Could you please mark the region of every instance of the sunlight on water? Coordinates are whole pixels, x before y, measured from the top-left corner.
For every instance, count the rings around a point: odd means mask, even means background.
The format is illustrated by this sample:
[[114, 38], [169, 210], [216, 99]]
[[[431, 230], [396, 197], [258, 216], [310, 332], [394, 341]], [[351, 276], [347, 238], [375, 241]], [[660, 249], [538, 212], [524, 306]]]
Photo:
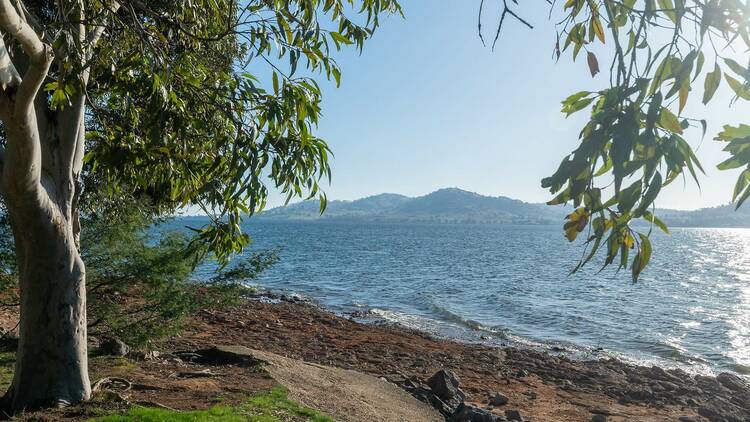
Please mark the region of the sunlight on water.
[[732, 328], [727, 332], [732, 346], [726, 355], [733, 360], [738, 367], [750, 367], [750, 230], [734, 230], [727, 234], [727, 239], [717, 239], [717, 245], [727, 245], [726, 250], [728, 257], [727, 264], [729, 271], [737, 280], [739, 289], [738, 300], [727, 320]]

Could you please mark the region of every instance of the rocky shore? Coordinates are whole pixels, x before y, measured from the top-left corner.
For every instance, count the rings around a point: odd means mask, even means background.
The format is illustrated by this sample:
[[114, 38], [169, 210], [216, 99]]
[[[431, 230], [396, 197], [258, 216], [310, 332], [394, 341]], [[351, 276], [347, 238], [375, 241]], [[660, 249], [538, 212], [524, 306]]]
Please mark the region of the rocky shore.
[[[342, 382], [319, 383], [313, 376], [305, 385], [297, 367], [347, 380], [362, 378], [390, 385], [412, 401], [430, 410], [417, 420], [463, 422], [537, 421], [541, 422], [588, 421], [707, 421], [750, 422], [750, 387], [740, 378], [729, 373], [713, 377], [691, 375], [683, 371], [630, 365], [616, 360], [578, 361], [533, 350], [494, 347], [450, 341], [390, 324], [364, 324], [345, 316], [337, 316], [299, 298], [265, 295], [248, 299], [233, 310], [218, 312], [203, 311], [188, 321], [184, 333], [157, 345], [157, 352], [130, 351], [123, 345], [95, 341], [89, 367], [96, 391], [92, 401], [81, 406], [22, 415], [20, 420], [87, 420], [104, 412], [122, 411], [134, 405], [181, 410], [206, 409], [219, 403], [226, 406], [246, 400], [249, 394], [265, 391], [281, 382], [266, 368], [254, 360], [210, 357], [206, 351], [224, 347], [270, 356], [286, 368], [285, 388], [301, 391], [298, 401], [340, 421], [360, 421], [341, 405], [349, 388], [341, 388]], [[400, 420], [394, 406], [379, 393], [388, 389], [375, 383], [365, 387], [374, 392], [361, 407], [370, 412], [366, 420]], [[6, 354], [0, 369], [12, 370], [12, 358]], [[348, 403], [357, 403], [363, 397], [354, 389]], [[11, 324], [13, 316], [8, 314], [1, 325]]]
[[[613, 359], [581, 362], [537, 351], [514, 348], [497, 348], [438, 339], [423, 333], [391, 325], [361, 324], [352, 319], [334, 315], [312, 304], [302, 302], [298, 298], [274, 297], [278, 300], [250, 300], [246, 305], [231, 312], [201, 314], [187, 334], [170, 342], [174, 348], [201, 348], [218, 341], [228, 344], [239, 344], [306, 361], [365, 372], [388, 380], [411, 392], [414, 396], [435, 406], [449, 420], [506, 420], [577, 421], [660, 420], [750, 422], [750, 387], [736, 375], [725, 373], [716, 377], [693, 376], [684, 371], [630, 365]], [[455, 379], [460, 392], [452, 398], [438, 393], [435, 386], [441, 373], [444, 380], [438, 383], [445, 387]], [[497, 419], [455, 419], [473, 409], [481, 410], [481, 414], [495, 415]]]

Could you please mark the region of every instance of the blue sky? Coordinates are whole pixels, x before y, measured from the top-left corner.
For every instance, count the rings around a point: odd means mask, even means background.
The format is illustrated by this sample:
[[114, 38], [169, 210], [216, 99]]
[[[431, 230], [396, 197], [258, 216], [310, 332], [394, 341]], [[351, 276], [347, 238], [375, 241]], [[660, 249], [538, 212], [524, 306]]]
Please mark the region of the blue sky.
[[[539, 180], [554, 171], [562, 157], [577, 146], [577, 135], [586, 116], [566, 118], [560, 112], [560, 101], [576, 91], [607, 86], [607, 74], [601, 73], [592, 80], [583, 57], [574, 63], [565, 53], [557, 64], [551, 54], [555, 39], [554, 24], [547, 19], [549, 8], [543, 1], [522, 3], [518, 10], [536, 27], [531, 30], [509, 19], [494, 52], [481, 44], [477, 34], [478, 0], [404, 0], [405, 19], [397, 17], [386, 18], [361, 55], [344, 51], [336, 57], [343, 68], [342, 86], [324, 85], [323, 117], [317, 133], [328, 141], [334, 153], [332, 184], [325, 189], [330, 199], [354, 199], [387, 191], [416, 197], [443, 187], [457, 187], [487, 195], [503, 195], [536, 203], [550, 199]], [[729, 93], [721, 89], [710, 108], [695, 103], [687, 108], [686, 115], [705, 117], [709, 123], [709, 134], [702, 142], [697, 132], [690, 139], [707, 171], [699, 190], [692, 181], [673, 183], [660, 197], [657, 207], [691, 209], [728, 203], [737, 173], [716, 171], [715, 166], [724, 158], [720, 143], [711, 140], [722, 124], [750, 121], [750, 108], [742, 104], [729, 109]], [[485, 0], [485, 37], [491, 43], [497, 16], [497, 1]], [[269, 206], [280, 205], [281, 197], [273, 194]], [[702, 94], [693, 92], [693, 104]], [[706, 68], [714, 67], [709, 58]]]

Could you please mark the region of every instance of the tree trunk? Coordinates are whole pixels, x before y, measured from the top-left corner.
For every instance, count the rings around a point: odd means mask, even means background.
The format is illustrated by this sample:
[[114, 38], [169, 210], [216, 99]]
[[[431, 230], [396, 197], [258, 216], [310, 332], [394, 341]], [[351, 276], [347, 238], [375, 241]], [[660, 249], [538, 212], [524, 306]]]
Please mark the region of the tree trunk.
[[[48, 406], [77, 403], [90, 398], [91, 390], [88, 375], [86, 319], [85, 272], [78, 245], [79, 223], [77, 210], [85, 142], [84, 112], [86, 105], [86, 89], [93, 49], [106, 26], [90, 26], [81, 2], [56, 3], [55, 11], [66, 17], [64, 43], [55, 47], [46, 43], [26, 17], [22, 2], [0, 0], [0, 28], [5, 36], [0, 37], [0, 118], [3, 124], [5, 144], [0, 147], [0, 195], [6, 206], [15, 242], [21, 302], [20, 311], [20, 333], [14, 377], [3, 403], [13, 412]], [[49, 80], [49, 71], [56, 54], [60, 54], [57, 64], [61, 84], [68, 71], [79, 72], [72, 85], [66, 85], [68, 104], [53, 107], [43, 87]], [[21, 49], [12, 55], [5, 43], [12, 39]], [[116, 0], [115, 5], [113, 13], [120, 7]]]
[[86, 322], [85, 270], [76, 243], [76, 218], [66, 218], [55, 203], [45, 198], [15, 208], [9, 203], [9, 214], [14, 234], [19, 267], [19, 284], [21, 300], [20, 334], [13, 382], [5, 398], [12, 410], [17, 411], [49, 406], [57, 406], [80, 402], [90, 397], [90, 385], [88, 375]]

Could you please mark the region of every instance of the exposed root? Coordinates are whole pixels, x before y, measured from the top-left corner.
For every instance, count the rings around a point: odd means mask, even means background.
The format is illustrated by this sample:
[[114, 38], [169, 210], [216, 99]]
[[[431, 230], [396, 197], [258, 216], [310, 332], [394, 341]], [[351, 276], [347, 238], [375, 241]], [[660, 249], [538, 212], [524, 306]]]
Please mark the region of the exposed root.
[[133, 385], [129, 380], [123, 378], [111, 377], [106, 377], [101, 379], [100, 379], [93, 384], [91, 389], [92, 393], [97, 392], [105, 388], [117, 390], [122, 391], [127, 391], [131, 389]]

